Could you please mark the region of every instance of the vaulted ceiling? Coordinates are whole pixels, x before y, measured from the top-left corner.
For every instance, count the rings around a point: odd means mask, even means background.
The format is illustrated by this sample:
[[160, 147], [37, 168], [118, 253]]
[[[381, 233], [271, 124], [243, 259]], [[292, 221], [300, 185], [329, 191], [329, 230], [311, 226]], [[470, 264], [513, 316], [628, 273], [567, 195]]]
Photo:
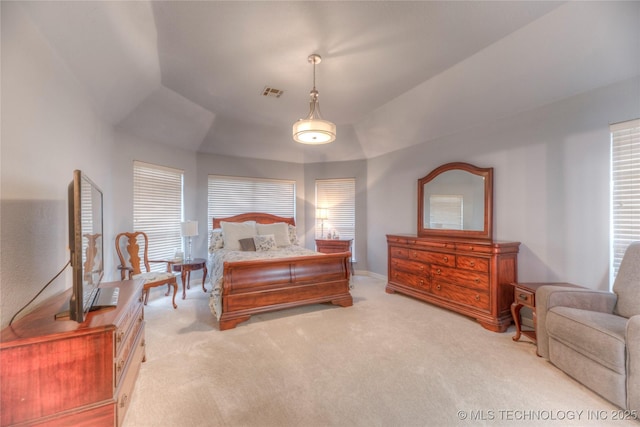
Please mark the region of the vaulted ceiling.
[[[595, 88], [640, 75], [640, 2], [628, 2], [358, 1], [209, 1], [61, 2], [23, 2], [23, 6], [60, 57], [87, 90], [97, 111], [117, 129], [151, 142], [205, 153], [279, 160], [300, 163], [371, 158], [551, 103]], [[337, 141], [323, 146], [303, 146], [292, 141], [291, 127], [295, 120], [306, 116], [314, 69], [306, 60], [314, 52], [323, 57], [315, 72], [323, 117], [337, 123]], [[265, 86], [283, 90], [281, 97], [263, 96]]]

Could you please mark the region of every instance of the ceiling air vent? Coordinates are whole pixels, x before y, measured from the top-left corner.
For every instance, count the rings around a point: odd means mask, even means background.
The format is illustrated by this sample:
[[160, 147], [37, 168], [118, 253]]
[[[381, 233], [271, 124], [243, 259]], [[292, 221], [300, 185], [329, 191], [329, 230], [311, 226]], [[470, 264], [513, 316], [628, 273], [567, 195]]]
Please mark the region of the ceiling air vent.
[[278, 98], [285, 92], [282, 90], [276, 89], [271, 87], [265, 86], [262, 92], [262, 95], [266, 97], [273, 97]]

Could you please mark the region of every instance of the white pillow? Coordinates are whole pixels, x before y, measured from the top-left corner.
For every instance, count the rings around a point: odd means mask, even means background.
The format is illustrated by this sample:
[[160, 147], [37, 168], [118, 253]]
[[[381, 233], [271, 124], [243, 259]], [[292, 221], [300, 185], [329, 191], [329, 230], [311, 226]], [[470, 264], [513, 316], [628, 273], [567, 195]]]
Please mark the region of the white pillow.
[[255, 221], [249, 221], [241, 223], [225, 222], [221, 221], [221, 225], [224, 242], [224, 246], [226, 249], [240, 251], [241, 247], [239, 241], [240, 239], [251, 238], [257, 234], [256, 225]]
[[288, 225], [283, 222], [278, 223], [268, 224], [255, 224], [259, 235], [274, 235], [276, 244], [279, 247], [283, 247], [290, 246], [291, 244], [289, 236], [289, 232]]

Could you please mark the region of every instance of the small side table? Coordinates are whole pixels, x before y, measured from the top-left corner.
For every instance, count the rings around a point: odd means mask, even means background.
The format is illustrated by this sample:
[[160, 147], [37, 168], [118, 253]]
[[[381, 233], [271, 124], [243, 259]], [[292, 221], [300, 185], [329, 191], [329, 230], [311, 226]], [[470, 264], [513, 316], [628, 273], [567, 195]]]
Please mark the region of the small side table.
[[206, 260], [201, 258], [196, 258], [191, 260], [185, 260], [181, 262], [172, 263], [172, 267], [171, 267], [174, 272], [181, 272], [181, 278], [183, 286], [183, 292], [182, 299], [184, 300], [186, 297], [186, 289], [190, 287], [190, 272], [195, 270], [204, 269], [203, 273], [202, 286], [204, 292], [208, 292], [205, 286], [205, 282], [207, 274]]
[[[579, 286], [569, 283], [559, 283], [551, 282], [547, 283], [543, 282], [533, 283], [517, 283], [511, 283], [514, 287], [514, 301], [511, 306], [511, 311], [516, 328], [516, 334], [512, 339], [517, 342], [523, 334], [535, 343], [536, 343], [536, 330], [537, 325], [536, 310], [536, 303], [535, 296], [537, 289], [544, 285], [573, 287], [577, 287]], [[533, 315], [534, 330], [521, 330], [521, 322], [520, 311], [525, 306], [531, 308]]]
[[[318, 252], [325, 253], [331, 253], [350, 252], [351, 250], [352, 239], [345, 240], [339, 239], [315, 239], [316, 247]], [[350, 266], [351, 274], [353, 274], [353, 264], [352, 260], [353, 254], [350, 260]]]

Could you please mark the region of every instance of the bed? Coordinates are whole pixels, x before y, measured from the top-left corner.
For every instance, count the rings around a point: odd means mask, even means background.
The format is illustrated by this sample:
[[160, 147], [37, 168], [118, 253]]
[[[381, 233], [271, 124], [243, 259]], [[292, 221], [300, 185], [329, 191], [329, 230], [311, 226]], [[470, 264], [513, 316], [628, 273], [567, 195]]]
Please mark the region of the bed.
[[[218, 318], [220, 330], [232, 329], [238, 324], [247, 320], [254, 314], [316, 303], [330, 303], [343, 307], [351, 306], [353, 302], [350, 292], [350, 252], [323, 254], [301, 247], [297, 243], [294, 218], [286, 218], [263, 213], [247, 213], [230, 217], [213, 219], [213, 231], [210, 236], [208, 265], [213, 288], [209, 304], [213, 313]], [[251, 237], [253, 229], [257, 234]]]

